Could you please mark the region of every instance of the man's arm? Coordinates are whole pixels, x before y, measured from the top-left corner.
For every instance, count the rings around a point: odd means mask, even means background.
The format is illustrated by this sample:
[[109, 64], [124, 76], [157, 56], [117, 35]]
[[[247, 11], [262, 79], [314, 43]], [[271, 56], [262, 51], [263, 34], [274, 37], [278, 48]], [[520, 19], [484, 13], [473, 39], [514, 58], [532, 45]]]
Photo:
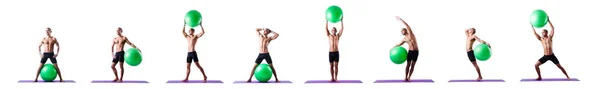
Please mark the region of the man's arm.
[[259, 32], [263, 30], [263, 28], [256, 28], [256, 31], [258, 35], [260, 38], [264, 38], [265, 36]]
[[41, 57], [43, 55], [42, 52], [41, 48], [44, 42], [43, 40], [42, 40], [39, 45], [38, 47], [38, 51]]
[[54, 56], [55, 57], [59, 54], [60, 50], [60, 46], [59, 43], [56, 38], [54, 38], [55, 44], [57, 48], [56, 52]]
[[202, 37], [204, 35], [205, 31], [202, 25], [200, 25], [201, 29], [201, 33], [200, 31], [196, 36], [198, 37]]
[[343, 34], [344, 29], [343, 16], [341, 21], [340, 19], [341, 27], [337, 35], [340, 36]]
[[271, 30], [271, 33], [275, 35], [268, 38], [272, 39], [270, 40], [274, 40], [278, 38], [279, 34]]
[[186, 37], [187, 39], [188, 36], [186, 32], [185, 33], [186, 28], [185, 30], [186, 24], [184, 24], [182, 32], [184, 37]]
[[115, 40], [114, 38], [112, 43], [111, 50], [111, 54], [114, 58], [115, 57], [114, 50], [115, 44]]
[[551, 31], [549, 34], [549, 38], [553, 38], [554, 34], [554, 27], [551, 21], [548, 19], [548, 21]]
[[133, 47], [133, 48], [137, 48], [137, 46], [135, 46], [131, 41], [130, 43], [130, 39], [129, 41], [127, 37], [125, 37], [126, 43]]
[[541, 37], [539, 36], [535, 30], [535, 28], [533, 26], [531, 27], [533, 32], [534, 32], [534, 36], [535, 35], [537, 39], [541, 41]]
[[331, 36], [331, 34], [329, 30], [329, 23], [326, 19], [326, 28], [325, 28], [327, 36]]
[[474, 40], [475, 39], [479, 42], [483, 44], [485, 44], [489, 46], [491, 49], [491, 45], [485, 41], [483, 40], [482, 40], [476, 36], [474, 36]]
[[395, 45], [397, 46], [401, 46], [407, 41], [402, 40], [399, 44]]
[[406, 27], [407, 30], [410, 35], [414, 34], [413, 33], [411, 28], [404, 20], [397, 16], [395, 17], [402, 22]]

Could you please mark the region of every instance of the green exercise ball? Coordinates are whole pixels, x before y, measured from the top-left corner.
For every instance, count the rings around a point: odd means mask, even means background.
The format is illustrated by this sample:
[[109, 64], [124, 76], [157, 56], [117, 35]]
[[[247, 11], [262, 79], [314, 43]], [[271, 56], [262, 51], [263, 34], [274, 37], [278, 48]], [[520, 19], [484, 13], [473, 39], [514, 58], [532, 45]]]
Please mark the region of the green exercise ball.
[[185, 17], [185, 22], [188, 24], [186, 25], [193, 28], [194, 27], [195, 27], [199, 26], [202, 20], [202, 17], [199, 11], [195, 10], [192, 10], [188, 11]]
[[261, 64], [255, 69], [254, 74], [255, 78], [260, 82], [267, 82], [271, 79], [272, 75], [272, 71], [269, 65], [267, 64]]
[[548, 17], [547, 13], [544, 10], [538, 9], [534, 11], [533, 11], [530, 17], [530, 23], [536, 28], [541, 28], [545, 26], [548, 22]]
[[404, 47], [400, 46], [397, 46], [393, 48], [390, 51], [390, 57], [391, 61], [395, 64], [401, 64], [405, 62], [406, 62], [407, 57], [407, 53], [408, 53], [406, 49]]
[[135, 48], [131, 48], [127, 50], [125, 54], [125, 61], [128, 65], [133, 66], [138, 66], [142, 61], [142, 56], [139, 50]]
[[326, 12], [326, 18], [329, 22], [333, 23], [337, 23], [337, 22], [341, 21], [342, 17], [343, 17], [343, 13], [341, 8], [339, 6], [333, 5], [329, 7]]
[[484, 44], [480, 44], [476, 46], [474, 50], [475, 57], [479, 60], [481, 61], [485, 61], [489, 59], [491, 56], [491, 50], [488, 45]]
[[43, 65], [41, 72], [40, 70], [40, 75], [42, 79], [46, 82], [51, 82], [55, 80], [57, 76], [57, 72], [53, 64], [47, 64]]

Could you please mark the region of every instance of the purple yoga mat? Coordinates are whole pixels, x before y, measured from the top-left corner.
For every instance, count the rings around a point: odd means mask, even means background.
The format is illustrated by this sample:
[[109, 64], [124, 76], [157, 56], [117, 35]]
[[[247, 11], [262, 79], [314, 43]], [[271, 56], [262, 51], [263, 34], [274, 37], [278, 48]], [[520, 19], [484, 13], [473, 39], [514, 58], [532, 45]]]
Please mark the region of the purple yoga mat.
[[463, 79], [459, 80], [451, 80], [447, 82], [506, 82], [504, 80], [500, 79], [484, 79], [480, 80], [472, 79]]
[[149, 82], [142, 80], [124, 80], [121, 82], [113, 82], [113, 80], [94, 80], [90, 83], [149, 83]]
[[73, 80], [63, 80], [63, 82], [58, 81], [60, 80], [55, 80], [50, 82], [46, 82], [43, 80], [39, 80], [36, 82], [33, 81], [35, 80], [19, 80], [18, 83], [75, 83], [75, 81]]
[[272, 83], [278, 83], [291, 84], [292, 82], [288, 80], [280, 80], [279, 82], [271, 81], [265, 82], [253, 81], [249, 82], [245, 81], [235, 81], [234, 84], [244, 84], [242, 83], [256, 84], [269, 83], [269, 84]]
[[364, 83], [360, 80], [339, 80], [336, 82], [332, 82], [329, 80], [309, 80], [304, 83]]
[[205, 80], [189, 80], [186, 82], [181, 81], [183, 80], [170, 80], [166, 82], [168, 83], [224, 83], [220, 80], [208, 80], [205, 82], [203, 81]]
[[397, 79], [399, 80], [377, 80], [373, 83], [434, 83], [435, 82], [431, 79], [411, 79], [410, 81], [406, 81], [406, 82], [402, 79]]
[[569, 80], [568, 80], [565, 78], [542, 78], [541, 80], [537, 80], [534, 78], [532, 79], [522, 79], [521, 82], [535, 82], [550, 81], [580, 81], [580, 80], [576, 78], [572, 78]]

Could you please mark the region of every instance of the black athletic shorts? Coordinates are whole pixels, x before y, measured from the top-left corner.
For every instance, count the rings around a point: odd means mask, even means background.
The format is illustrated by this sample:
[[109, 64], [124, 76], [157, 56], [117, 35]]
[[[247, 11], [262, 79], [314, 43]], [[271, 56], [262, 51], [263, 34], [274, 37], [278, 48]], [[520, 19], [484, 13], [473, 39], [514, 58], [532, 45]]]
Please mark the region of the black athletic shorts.
[[187, 63], [191, 63], [192, 61], [197, 62], [198, 62], [198, 57], [196, 51], [192, 51], [194, 52], [188, 52], [187, 57], [186, 63], [187, 61]]
[[470, 61], [471, 62], [477, 61], [476, 60], [476, 56], [475, 58], [474, 52], [475, 51], [471, 50], [467, 52], [468, 57]]
[[549, 60], [553, 62], [555, 64], [559, 64], [559, 62], [555, 55], [553, 54], [549, 55], [545, 55], [538, 60], [538, 61], [542, 63], [542, 64], [548, 61]]
[[339, 52], [335, 51], [337, 52], [329, 52], [329, 62], [331, 63], [335, 62], [339, 62]]
[[113, 63], [124, 62], [125, 51], [124, 53], [124, 51], [120, 51], [115, 53], [115, 59], [114, 57], [112, 61]]
[[51, 62], [52, 63], [57, 63], [56, 57], [55, 59], [54, 57], [54, 53], [50, 52], [48, 53], [43, 53], [43, 57], [41, 59], [41, 63], [46, 63], [49, 58]]
[[419, 55], [419, 51], [417, 50], [409, 50], [407, 56], [407, 61], [417, 61], [418, 55]]
[[270, 55], [268, 54], [270, 53], [260, 53], [255, 61], [256, 64], [258, 64], [262, 63], [263, 59], [264, 61], [265, 59], [268, 64], [272, 64], [272, 60]]

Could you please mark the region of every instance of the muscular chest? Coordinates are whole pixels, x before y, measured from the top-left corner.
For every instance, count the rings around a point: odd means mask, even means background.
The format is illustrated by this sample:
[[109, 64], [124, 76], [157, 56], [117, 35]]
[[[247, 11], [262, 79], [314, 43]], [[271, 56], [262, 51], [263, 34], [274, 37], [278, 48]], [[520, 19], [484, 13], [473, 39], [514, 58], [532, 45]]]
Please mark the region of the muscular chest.
[[54, 44], [56, 42], [52, 39], [44, 39], [43, 42], [45, 44]]
[[123, 38], [117, 38], [116, 40], [115, 38], [115, 43], [120, 44], [124, 44], [125, 43], [125, 39]]

